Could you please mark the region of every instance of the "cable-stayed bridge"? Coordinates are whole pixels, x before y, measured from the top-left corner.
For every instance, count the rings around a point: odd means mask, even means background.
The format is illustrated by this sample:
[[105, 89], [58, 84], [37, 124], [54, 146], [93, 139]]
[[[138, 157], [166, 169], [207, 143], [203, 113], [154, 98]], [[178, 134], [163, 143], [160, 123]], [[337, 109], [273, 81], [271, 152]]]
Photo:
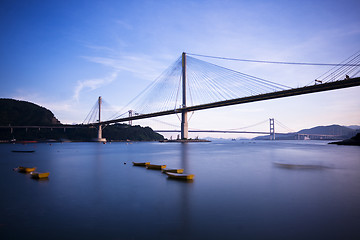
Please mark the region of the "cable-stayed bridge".
[[[126, 122], [136, 120], [176, 114], [181, 114], [181, 139], [187, 139], [189, 130], [188, 123], [188, 113], [201, 110], [254, 102], [287, 97], [352, 87], [359, 86], [360, 82], [359, 74], [360, 70], [360, 51], [341, 63], [337, 64], [298, 63], [306, 65], [326, 65], [334, 67], [321, 76], [312, 83], [302, 87], [292, 88], [243, 73], [200, 60], [189, 54], [184, 53], [150, 85], [127, 105], [126, 108], [131, 110], [105, 121], [101, 121], [100, 111], [96, 112], [99, 114], [97, 121], [88, 122], [89, 125], [98, 126], [99, 130], [99, 140], [101, 137], [101, 126], [114, 123]], [[282, 62], [269, 62], [269, 63], [292, 64], [296, 63]], [[101, 107], [101, 98], [99, 98], [98, 109]], [[251, 61], [249, 60], [236, 59], [242, 61]], [[205, 130], [208, 132], [212, 130]]]
[[[82, 124], [74, 127], [98, 127], [98, 139], [102, 141], [102, 128], [106, 125], [123, 122], [130, 122], [137, 120], [176, 114], [180, 114], [181, 139], [188, 139], [188, 132], [212, 132], [235, 133], [235, 130], [189, 130], [188, 121], [188, 113], [202, 110], [267, 100], [314, 93], [359, 86], [360, 82], [360, 51], [338, 64], [314, 63], [303, 63], [281, 62], [235, 59], [229, 60], [281, 64], [321, 65], [333, 67], [306, 86], [293, 88], [223, 67], [195, 58], [197, 56], [219, 58], [215, 57], [184, 53], [153, 82], [125, 106], [123, 110], [104, 121], [101, 118], [102, 101], [101, 96]], [[251, 133], [262, 134], [269, 133], [275, 137], [274, 120], [270, 121], [270, 132], [250, 131], [237, 131], [237, 133]], [[29, 128], [34, 127], [44, 128], [45, 126], [25, 126]], [[62, 126], [69, 129], [75, 126]], [[170, 132], [179, 130], [166, 130]]]

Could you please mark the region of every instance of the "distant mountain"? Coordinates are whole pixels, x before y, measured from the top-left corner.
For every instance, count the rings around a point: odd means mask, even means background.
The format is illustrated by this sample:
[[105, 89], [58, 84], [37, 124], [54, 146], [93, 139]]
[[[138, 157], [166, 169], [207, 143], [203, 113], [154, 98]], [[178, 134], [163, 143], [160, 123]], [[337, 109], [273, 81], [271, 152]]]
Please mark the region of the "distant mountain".
[[354, 134], [354, 130], [350, 128], [344, 126], [336, 125], [331, 125], [329, 126], [319, 126], [312, 128], [308, 129], [304, 129], [297, 132], [297, 133], [302, 134], [317, 134], [330, 135], [347, 136], [352, 135]]
[[33, 125], [51, 125], [60, 124], [59, 120], [55, 118], [54, 114], [49, 110], [45, 108], [30, 102], [11, 99], [0, 99], [0, 126], [14, 125], [18, 126]]
[[[353, 129], [348, 127], [337, 125], [332, 125], [328, 126], [319, 126], [308, 129], [304, 129], [299, 131], [295, 133], [283, 134], [276, 134], [276, 139], [281, 140], [289, 140], [302, 139], [325, 140], [347, 139], [355, 136], [359, 131], [360, 133], [360, 129], [356, 130]], [[269, 135], [265, 136], [260, 136], [253, 139], [260, 140], [267, 140], [269, 139]], [[327, 136], [319, 136], [321, 135], [329, 135]]]
[[360, 126], [358, 125], [352, 125], [348, 126], [345, 126], [349, 128], [350, 128], [354, 130], [360, 130]]

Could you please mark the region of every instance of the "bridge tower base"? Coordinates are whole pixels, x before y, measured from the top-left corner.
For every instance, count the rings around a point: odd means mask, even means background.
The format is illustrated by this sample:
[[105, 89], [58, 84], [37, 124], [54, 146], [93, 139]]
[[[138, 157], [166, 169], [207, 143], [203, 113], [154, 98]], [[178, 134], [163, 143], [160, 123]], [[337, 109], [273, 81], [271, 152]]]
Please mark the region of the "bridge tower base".
[[98, 127], [98, 137], [94, 139], [94, 141], [99, 142], [105, 142], [107, 141], [106, 138], [102, 138], [102, 126], [101, 123]]
[[102, 100], [101, 96], [99, 96], [98, 101], [99, 118], [98, 121], [99, 122], [98, 129], [98, 137], [94, 139], [94, 141], [99, 142], [106, 142], [106, 138], [102, 138], [102, 133], [101, 116], [101, 106]]
[[181, 139], [184, 140], [188, 139], [188, 126], [187, 115], [187, 111], [183, 111], [182, 114], [181, 131]]

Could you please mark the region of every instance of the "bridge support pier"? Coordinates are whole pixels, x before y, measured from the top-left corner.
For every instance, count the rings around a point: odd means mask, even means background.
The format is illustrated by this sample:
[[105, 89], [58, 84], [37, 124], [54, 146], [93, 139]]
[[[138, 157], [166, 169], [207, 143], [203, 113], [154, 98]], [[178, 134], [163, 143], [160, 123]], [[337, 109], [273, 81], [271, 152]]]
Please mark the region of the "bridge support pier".
[[99, 142], [106, 142], [106, 138], [102, 138], [102, 126], [101, 123], [98, 127], [98, 138], [94, 140], [96, 141]]
[[181, 131], [181, 139], [188, 139], [188, 126], [187, 115], [187, 111], [183, 111], [182, 114]]
[[101, 123], [98, 127], [98, 139], [102, 139], [102, 128]]

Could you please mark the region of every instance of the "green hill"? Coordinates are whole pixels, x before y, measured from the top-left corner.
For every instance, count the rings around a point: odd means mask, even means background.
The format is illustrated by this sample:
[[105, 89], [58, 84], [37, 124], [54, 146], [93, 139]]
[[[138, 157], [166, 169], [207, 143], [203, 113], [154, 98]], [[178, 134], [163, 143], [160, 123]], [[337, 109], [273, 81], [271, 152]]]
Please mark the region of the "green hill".
[[[0, 126], [50, 126], [54, 125], [61, 126], [65, 126], [59, 122], [51, 111], [45, 108], [29, 102], [10, 99], [0, 99]], [[2, 128], [0, 131], [0, 140], [9, 140], [13, 139], [20, 140], [36, 140], [45, 141], [50, 139], [55, 140], [60, 140], [64, 139], [76, 141], [89, 141], [97, 137], [97, 129], [93, 128], [76, 128], [63, 130], [63, 128], [43, 129], [39, 130], [38, 128], [16, 129]], [[155, 141], [164, 140], [163, 136], [154, 132], [150, 127], [132, 126], [125, 124], [114, 124], [104, 128], [102, 136], [108, 140], [113, 140], [124, 141], [128, 140], [135, 141]]]

